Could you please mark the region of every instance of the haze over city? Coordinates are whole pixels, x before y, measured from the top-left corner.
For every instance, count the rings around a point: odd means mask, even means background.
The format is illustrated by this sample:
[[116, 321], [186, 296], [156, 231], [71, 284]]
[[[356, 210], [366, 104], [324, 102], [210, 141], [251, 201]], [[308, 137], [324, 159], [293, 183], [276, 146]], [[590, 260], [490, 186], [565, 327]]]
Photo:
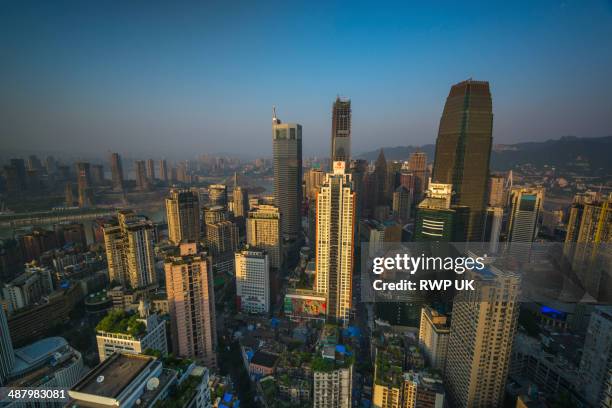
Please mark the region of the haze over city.
[[121, 151], [127, 154], [190, 157], [203, 153], [230, 153], [238, 155], [269, 155], [271, 146], [270, 125], [272, 105], [277, 105], [281, 120], [303, 124], [305, 154], [326, 155], [329, 150], [329, 125], [332, 103], [337, 95], [351, 97], [353, 113], [353, 150], [355, 154], [385, 146], [434, 144], [444, 103], [451, 84], [470, 78], [490, 81], [495, 119], [493, 143], [544, 140], [569, 135], [592, 137], [612, 135], [612, 87], [609, 77], [612, 67], [609, 39], [612, 35], [612, 6], [610, 1], [555, 1], [498, 3], [478, 2], [442, 2], [430, 5], [406, 3], [377, 6], [373, 4], [289, 2], [239, 2], [232, 10], [219, 3], [174, 4], [158, 2], [100, 3], [65, 2], [42, 3], [18, 2], [5, 4], [0, 17], [0, 80], [3, 90], [0, 100], [0, 149], [4, 151], [58, 151], [70, 153]]

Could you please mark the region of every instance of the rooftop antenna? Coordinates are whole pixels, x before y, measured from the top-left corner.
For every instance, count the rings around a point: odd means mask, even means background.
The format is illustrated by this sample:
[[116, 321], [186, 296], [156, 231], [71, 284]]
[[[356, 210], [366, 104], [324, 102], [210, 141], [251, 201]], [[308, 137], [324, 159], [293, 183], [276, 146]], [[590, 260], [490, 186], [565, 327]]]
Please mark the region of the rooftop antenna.
[[277, 118], [276, 111], [276, 105], [273, 105], [273, 116], [272, 120], [273, 124], [279, 124], [282, 122]]

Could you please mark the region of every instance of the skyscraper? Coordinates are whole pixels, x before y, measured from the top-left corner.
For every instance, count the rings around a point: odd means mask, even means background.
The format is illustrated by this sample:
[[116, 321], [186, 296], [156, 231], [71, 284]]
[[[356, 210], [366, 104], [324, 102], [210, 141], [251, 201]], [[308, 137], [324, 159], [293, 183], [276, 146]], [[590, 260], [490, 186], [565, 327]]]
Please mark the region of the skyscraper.
[[516, 331], [519, 311], [518, 301], [520, 278], [517, 274], [500, 270], [494, 267], [488, 267], [480, 271], [474, 269], [465, 273], [466, 279], [475, 279], [474, 291], [460, 291], [454, 300], [445, 374], [445, 382], [451, 398], [452, 406], [460, 408], [475, 407], [495, 407], [502, 406], [512, 347]]
[[470, 210], [467, 228], [467, 241], [482, 241], [482, 228], [487, 198], [487, 188], [489, 173], [489, 164], [492, 142], [492, 126], [493, 122], [492, 101], [488, 82], [469, 79], [452, 86], [440, 122], [432, 178], [435, 183], [452, 184], [453, 196], [453, 204], [467, 206]]
[[338, 96], [333, 104], [332, 115], [331, 148], [331, 162], [338, 161], [345, 161], [348, 167], [351, 154], [351, 101], [347, 98], [342, 98]]
[[169, 176], [167, 163], [165, 159], [161, 159], [159, 162], [159, 168], [160, 180], [164, 182], [168, 182], [169, 180]]
[[241, 311], [249, 313], [268, 313], [270, 310], [270, 266], [268, 254], [263, 250], [252, 248], [247, 248], [235, 253], [235, 263], [236, 293], [238, 304]]
[[450, 328], [447, 321], [447, 316], [440, 313], [426, 305], [421, 309], [421, 313], [419, 333], [419, 345], [424, 351], [431, 366], [437, 370], [444, 371], [446, 363], [448, 345], [448, 341], [450, 333]]
[[113, 189], [116, 191], [123, 191], [124, 187], [124, 181], [123, 174], [121, 156], [117, 153], [112, 153], [111, 158], [111, 174]]
[[246, 240], [248, 245], [261, 249], [266, 250], [269, 256], [270, 266], [279, 270], [282, 264], [281, 218], [280, 213], [277, 207], [266, 205], [260, 205], [248, 213], [246, 228]]
[[4, 310], [1, 306], [0, 308], [0, 386], [5, 384], [15, 364], [15, 357], [7, 321]]
[[309, 169], [306, 173], [304, 177], [305, 183], [305, 195], [307, 199], [312, 200], [316, 199], [316, 195], [318, 192], [321, 185], [324, 181], [325, 177], [325, 172], [319, 169]]
[[78, 200], [79, 206], [80, 208], [88, 207], [93, 205], [93, 195], [91, 189], [92, 182], [91, 181], [90, 168], [90, 164], [85, 162], [76, 162], [77, 176]]
[[179, 256], [169, 256], [164, 263], [168, 303], [173, 343], [173, 349], [179, 357], [195, 359], [210, 367], [216, 367], [216, 357], [215, 352], [217, 344], [216, 330], [215, 303], [213, 284], [212, 267], [210, 257], [199, 249], [196, 243], [188, 243], [184, 242], [180, 246]]
[[206, 241], [210, 249], [210, 254], [213, 258], [214, 264], [214, 268], [216, 272], [229, 272], [233, 269], [234, 263], [234, 253], [238, 248], [239, 237], [237, 225], [231, 221], [221, 221], [219, 222], [206, 224]]
[[422, 199], [425, 191], [427, 187], [428, 176], [427, 175], [427, 156], [425, 152], [416, 151], [411, 154], [408, 161], [408, 170], [413, 174], [415, 179], [414, 188], [414, 192], [417, 204]]
[[373, 192], [374, 196], [374, 207], [388, 205], [387, 192], [387, 163], [384, 155], [384, 151], [381, 149], [378, 157], [375, 163], [374, 178], [374, 183], [375, 191]]
[[452, 185], [440, 183], [429, 183], [428, 187], [427, 196], [418, 206], [416, 214], [414, 238], [414, 241], [418, 241], [461, 242], [465, 241], [466, 231], [466, 226], [468, 219], [469, 209], [464, 206], [452, 205]]
[[530, 243], [534, 241], [537, 231], [537, 224], [544, 197], [544, 192], [543, 188], [530, 188], [516, 187], [511, 192], [511, 210], [508, 223], [508, 240], [513, 243]]
[[488, 192], [488, 205], [492, 207], [500, 207], [502, 208], [506, 206], [505, 194], [505, 187], [506, 181], [504, 176], [498, 175], [492, 175], [489, 177]]
[[317, 198], [316, 228], [317, 232], [316, 245], [316, 269], [315, 291], [326, 294], [327, 300], [327, 317], [329, 321], [344, 325], [348, 325], [351, 306], [351, 299], [353, 264], [353, 248], [355, 233], [355, 194], [352, 189], [351, 176], [345, 173], [345, 161], [338, 161], [333, 163], [333, 173], [328, 174]]
[[145, 191], [149, 190], [149, 181], [146, 174], [146, 166], [145, 161], [138, 160], [135, 161], [136, 171], [136, 178], [137, 186], [140, 191]]
[[279, 208], [282, 220], [281, 225], [283, 235], [292, 239], [298, 239], [301, 225], [302, 180], [302, 126], [298, 124], [282, 124], [274, 109], [272, 122], [274, 185], [274, 195], [275, 205]]
[[155, 176], [155, 164], [153, 159], [148, 159], [146, 163], [146, 169], [147, 177], [151, 183], [153, 183], [156, 177]]
[[392, 206], [393, 216], [398, 220], [403, 223], [407, 223], [410, 217], [411, 206], [412, 200], [412, 195], [410, 191], [403, 186], [401, 185], [397, 187], [393, 193], [393, 197]]
[[612, 306], [597, 306], [591, 315], [585, 339], [579, 371], [582, 382], [581, 387], [584, 395], [591, 406], [598, 406], [605, 407], [604, 403], [605, 393], [605, 384], [609, 379], [612, 372], [612, 338], [609, 333], [612, 333]]
[[235, 175], [235, 179], [233, 193], [233, 208], [234, 216], [243, 218], [246, 217], [249, 210], [249, 197], [248, 190], [238, 185], [237, 179], [237, 175]]
[[176, 245], [185, 240], [197, 242], [200, 238], [200, 225], [199, 204], [198, 195], [194, 192], [187, 190], [172, 189], [166, 199], [166, 211], [168, 226], [169, 241]]
[[108, 265], [109, 279], [127, 287], [140, 288], [155, 283], [157, 279], [154, 264], [154, 227], [151, 221], [139, 216], [128, 210], [118, 212], [116, 224], [105, 225], [103, 229], [106, 253]]
[[103, 165], [99, 164], [96, 164], [91, 166], [91, 178], [94, 185], [98, 185], [99, 186], [104, 184], [104, 169]]

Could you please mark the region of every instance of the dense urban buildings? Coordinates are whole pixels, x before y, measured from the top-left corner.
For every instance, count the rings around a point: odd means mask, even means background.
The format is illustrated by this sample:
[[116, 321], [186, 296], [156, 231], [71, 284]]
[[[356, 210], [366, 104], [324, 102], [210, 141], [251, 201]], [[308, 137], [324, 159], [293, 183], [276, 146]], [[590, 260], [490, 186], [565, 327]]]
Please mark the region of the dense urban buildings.
[[301, 229], [302, 174], [302, 126], [298, 124], [283, 123], [276, 117], [276, 113], [274, 110], [272, 122], [273, 156], [274, 180], [274, 201], [281, 214], [281, 231], [284, 236], [293, 240], [297, 239]]
[[435, 154], [432, 181], [436, 183], [452, 184], [453, 196], [453, 204], [469, 207], [469, 215], [466, 237], [468, 241], [481, 241], [483, 220], [486, 206], [490, 156], [492, 144], [492, 128], [493, 122], [492, 101], [488, 82], [469, 80], [453, 85], [448, 96], [440, 122]]
[[265, 251], [252, 248], [248, 248], [235, 252], [235, 269], [237, 302], [239, 309], [245, 312], [267, 314], [270, 310], [270, 303], [271, 299], [270, 288], [270, 264], [268, 255]]
[[353, 258], [353, 243], [355, 232], [355, 194], [352, 189], [351, 176], [345, 173], [345, 162], [337, 161], [333, 163], [333, 173], [328, 174], [317, 198], [316, 223], [316, 262], [317, 268], [316, 275], [315, 290], [327, 295], [327, 320], [344, 325], [348, 324], [352, 303], [351, 294], [352, 290]]
[[179, 247], [179, 255], [167, 257], [164, 263], [164, 267], [166, 278], [166, 286], [173, 344], [173, 349], [178, 356], [197, 360], [209, 367], [216, 367], [216, 354], [217, 340], [212, 269], [210, 257], [199, 249], [197, 243], [182, 243]]

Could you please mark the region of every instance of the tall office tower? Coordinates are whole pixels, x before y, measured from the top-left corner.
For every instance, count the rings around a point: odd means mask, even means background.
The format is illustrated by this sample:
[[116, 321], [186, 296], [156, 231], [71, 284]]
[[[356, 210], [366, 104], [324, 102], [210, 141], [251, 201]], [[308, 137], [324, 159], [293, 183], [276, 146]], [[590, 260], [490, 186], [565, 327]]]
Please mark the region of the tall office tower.
[[433, 183], [429, 182], [427, 196], [418, 206], [416, 214], [414, 241], [464, 242], [466, 235], [466, 227], [468, 220], [469, 212], [469, 208], [462, 206], [452, 205], [452, 184]]
[[145, 191], [149, 190], [150, 186], [149, 181], [146, 174], [146, 165], [145, 161], [139, 160], [135, 161], [136, 171], [136, 176], [137, 188], [141, 191]]
[[78, 200], [79, 206], [80, 208], [88, 207], [93, 205], [93, 195], [91, 189], [92, 182], [91, 181], [90, 168], [90, 164], [85, 162], [76, 162], [77, 176]]
[[538, 219], [541, 210], [544, 197], [544, 188], [530, 188], [516, 187], [511, 192], [511, 209], [508, 224], [508, 239], [510, 242], [529, 243], [533, 242], [536, 236]]
[[305, 188], [305, 198], [309, 200], [315, 200], [320, 187], [323, 183], [325, 178], [325, 172], [319, 169], [310, 169], [304, 174]]
[[108, 263], [109, 279], [127, 287], [138, 288], [147, 286], [157, 281], [154, 263], [154, 227], [151, 221], [136, 215], [130, 210], [118, 212], [116, 225], [107, 224], [103, 227], [106, 254]]
[[298, 124], [282, 124], [274, 109], [272, 123], [273, 153], [274, 181], [274, 202], [280, 211], [282, 220], [281, 225], [283, 235], [292, 239], [297, 239], [300, 233], [301, 221], [302, 186], [302, 126]]
[[217, 205], [218, 206], [208, 206], [203, 208], [202, 213], [202, 220], [204, 227], [208, 224], [218, 223], [217, 222], [230, 220], [230, 215], [226, 207]]
[[9, 331], [8, 324], [5, 314], [4, 309], [0, 306], [0, 386], [5, 384], [15, 364], [15, 356]]
[[102, 185], [104, 182], [104, 169], [103, 165], [92, 165], [91, 168], [91, 178], [94, 185]]
[[227, 207], [228, 203], [228, 199], [227, 186], [222, 184], [213, 184], [208, 187], [209, 195], [209, 206], [220, 206]]
[[375, 191], [373, 191], [374, 195], [374, 206], [380, 206], [388, 204], [387, 195], [387, 163], [384, 154], [383, 150], [381, 149], [378, 157], [375, 163], [374, 178], [374, 185]]
[[164, 182], [168, 182], [169, 180], [169, 175], [167, 163], [165, 159], [161, 159], [159, 162], [159, 166], [160, 180]]
[[467, 279], [474, 279], [475, 291], [460, 291], [454, 300], [445, 374], [445, 380], [451, 399], [452, 406], [460, 408], [471, 407], [495, 407], [502, 406], [512, 347], [517, 325], [519, 310], [518, 300], [520, 284], [519, 275], [490, 266], [480, 271], [474, 269], [465, 273]]
[[122, 165], [121, 156], [117, 153], [112, 153], [111, 158], [111, 175], [113, 190], [120, 192], [124, 190], [124, 181]]
[[198, 195], [194, 192], [188, 190], [172, 189], [165, 201], [168, 226], [169, 241], [177, 246], [182, 241], [187, 240], [197, 242], [200, 238], [200, 220]]
[[346, 367], [335, 367], [329, 370], [321, 371], [314, 370], [313, 375], [314, 379], [313, 384], [313, 408], [350, 408], [352, 399], [353, 365]]
[[146, 171], [147, 177], [150, 183], [153, 183], [156, 178], [155, 173], [155, 163], [153, 159], [148, 159], [146, 162]]
[[73, 188], [72, 183], [66, 183], [65, 188], [65, 205], [66, 207], [70, 207], [74, 206], [74, 201]]
[[315, 285], [315, 290], [326, 294], [327, 300], [327, 321], [336, 322], [343, 325], [348, 325], [351, 306], [351, 299], [353, 264], [353, 244], [355, 235], [355, 194], [352, 189], [351, 175], [345, 173], [345, 162], [339, 161], [333, 163], [333, 173], [328, 173], [317, 199], [316, 208], [317, 231], [316, 246], [316, 263], [317, 267]]
[[407, 223], [410, 218], [411, 205], [412, 201], [412, 195], [410, 191], [401, 185], [397, 187], [393, 193], [392, 208], [394, 218], [398, 219], [401, 223]]
[[488, 82], [469, 80], [452, 86], [441, 118], [437, 140], [432, 180], [437, 183], [452, 184], [453, 194], [453, 204], [470, 207], [467, 231], [467, 241], [482, 241], [482, 227], [486, 205], [490, 158], [492, 142], [492, 126], [493, 122], [492, 101]]
[[208, 367], [216, 367], [216, 357], [215, 352], [217, 344], [216, 330], [215, 303], [213, 284], [212, 263], [210, 257], [199, 249], [196, 243], [181, 243], [179, 256], [169, 256], [164, 263], [168, 303], [174, 351], [179, 357], [195, 359], [202, 362]]
[[338, 96], [333, 105], [332, 114], [331, 150], [330, 158], [332, 163], [335, 161], [344, 161], [348, 167], [351, 155], [351, 101], [347, 98], [341, 98]]
[[268, 254], [271, 268], [280, 269], [282, 265], [283, 259], [281, 232], [281, 216], [277, 207], [268, 205], [260, 205], [248, 213], [246, 228], [246, 241], [248, 245], [265, 250]]
[[413, 174], [415, 178], [414, 187], [414, 194], [418, 203], [422, 199], [427, 188], [428, 177], [427, 172], [427, 156], [425, 152], [416, 151], [411, 154], [408, 161], [408, 170]]
[[249, 313], [257, 313], [266, 314], [270, 312], [270, 264], [268, 255], [266, 251], [248, 247], [235, 253], [235, 268], [236, 290], [237, 302], [241, 311]]
[[604, 407], [603, 402], [606, 397], [605, 392], [606, 392], [605, 385], [609, 378], [612, 371], [612, 338], [609, 333], [612, 333], [612, 306], [597, 306], [591, 315], [584, 343], [582, 358], [580, 364], [579, 371], [582, 382], [581, 386], [582, 390], [582, 394], [587, 400], [591, 406], [599, 406]]
[[446, 364], [448, 345], [448, 341], [450, 334], [450, 328], [447, 321], [447, 316], [438, 312], [431, 307], [426, 305], [421, 310], [421, 314], [419, 332], [419, 345], [424, 352], [430, 365], [435, 369], [443, 372]]
[[486, 213], [485, 219], [483, 241], [488, 242], [488, 251], [491, 253], [496, 253], [499, 249], [500, 236], [501, 236], [504, 211], [503, 207], [488, 207]]
[[505, 188], [506, 180], [504, 176], [494, 174], [489, 177], [488, 184], [488, 205], [491, 207], [499, 207], [504, 208], [507, 204], [506, 199]]

